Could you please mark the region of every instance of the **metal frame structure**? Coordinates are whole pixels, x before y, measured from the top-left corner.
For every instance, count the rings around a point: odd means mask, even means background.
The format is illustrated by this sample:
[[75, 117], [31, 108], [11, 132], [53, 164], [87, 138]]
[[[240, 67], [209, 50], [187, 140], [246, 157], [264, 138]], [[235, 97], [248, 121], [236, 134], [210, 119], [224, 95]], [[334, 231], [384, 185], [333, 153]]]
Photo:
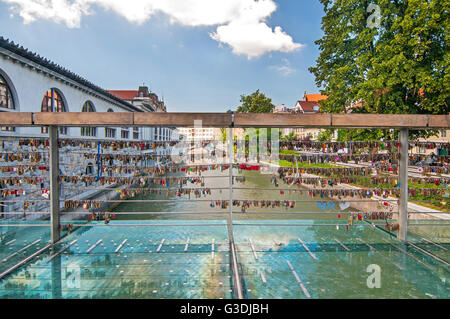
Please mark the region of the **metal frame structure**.
[[[232, 169], [234, 162], [233, 141], [232, 128], [238, 128], [262, 127], [285, 128], [303, 127], [308, 128], [357, 128], [400, 129], [399, 146], [400, 153], [399, 172], [400, 189], [399, 212], [399, 239], [405, 242], [407, 238], [408, 216], [408, 135], [410, 129], [450, 129], [450, 115], [402, 115], [358, 114], [323, 114], [301, 115], [269, 114], [198, 113], [99, 113], [37, 113], [3, 112], [0, 115], [0, 126], [49, 127], [50, 161], [50, 189], [51, 243], [54, 244], [60, 241], [60, 227], [61, 221], [60, 214], [59, 197], [52, 194], [59, 194], [59, 165], [58, 132], [59, 127], [100, 127], [145, 126], [156, 127], [161, 126], [182, 127], [193, 126], [195, 121], [201, 120], [204, 127], [228, 128], [228, 161]], [[242, 284], [239, 272], [233, 233], [233, 172], [230, 168], [229, 180], [230, 206], [227, 224], [234, 286], [238, 300], [243, 298]]]

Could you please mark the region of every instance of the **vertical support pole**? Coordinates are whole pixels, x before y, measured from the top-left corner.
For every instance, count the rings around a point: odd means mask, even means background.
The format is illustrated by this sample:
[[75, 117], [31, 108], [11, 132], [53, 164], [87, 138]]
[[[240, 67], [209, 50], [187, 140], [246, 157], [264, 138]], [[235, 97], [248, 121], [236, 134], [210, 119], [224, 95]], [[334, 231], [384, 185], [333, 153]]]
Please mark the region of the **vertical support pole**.
[[234, 153], [233, 132], [233, 128], [229, 128], [228, 131], [229, 140], [228, 143], [228, 155], [230, 168], [229, 171], [229, 192], [230, 208], [229, 221], [230, 226], [229, 229], [231, 237], [230, 236], [230, 241], [234, 241], [232, 229], [233, 219], [233, 204], [232, 206], [233, 198], [233, 175]]
[[59, 188], [59, 160], [58, 137], [58, 126], [50, 126], [49, 129], [50, 168], [50, 202], [51, 224], [51, 241], [53, 245], [60, 240], [60, 214], [59, 197], [60, 193]]
[[61, 255], [57, 255], [51, 262], [51, 269], [52, 269], [51, 273], [52, 285], [51, 284], [52, 299], [62, 299], [62, 266]]
[[233, 227], [233, 175], [234, 153], [233, 130], [232, 126], [228, 130], [229, 139], [228, 148], [228, 155], [230, 168], [229, 171], [229, 199], [230, 211], [228, 225], [228, 230], [231, 261], [233, 272], [234, 285], [234, 289], [238, 299], [243, 299], [243, 295], [242, 291], [241, 282], [238, 266], [236, 253], [234, 240]]
[[400, 194], [399, 209], [399, 225], [398, 238], [403, 241], [407, 241], [408, 215], [408, 166], [409, 162], [408, 151], [409, 140], [408, 142], [409, 130], [407, 129], [401, 129], [399, 136], [400, 148], [399, 171]]

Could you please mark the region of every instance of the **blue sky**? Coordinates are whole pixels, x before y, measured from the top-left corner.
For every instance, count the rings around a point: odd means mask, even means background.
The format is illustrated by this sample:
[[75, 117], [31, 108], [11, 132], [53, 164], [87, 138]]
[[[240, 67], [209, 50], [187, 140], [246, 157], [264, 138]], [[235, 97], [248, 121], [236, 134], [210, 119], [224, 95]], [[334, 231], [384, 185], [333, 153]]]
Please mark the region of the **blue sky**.
[[[276, 9], [262, 21], [273, 29], [278, 26], [293, 40], [282, 49], [264, 52], [255, 57], [253, 49], [240, 42], [238, 47], [234, 39], [225, 39], [225, 32], [219, 42], [210, 35], [216, 32], [221, 36], [218, 27], [229, 22], [213, 22], [208, 25], [192, 26], [195, 22], [187, 20], [178, 12], [166, 14], [158, 11], [142, 18], [132, 12], [124, 14], [96, 3], [89, 7], [89, 14], [81, 14], [74, 18], [77, 22], [58, 20], [58, 14], [50, 13], [51, 17], [45, 17], [39, 11], [27, 12], [21, 0], [0, 0], [0, 35], [7, 38], [60, 64], [104, 89], [135, 89], [144, 83], [160, 96], [164, 95], [169, 112], [223, 112], [238, 107], [241, 94], [249, 94], [259, 89], [273, 100], [273, 104], [284, 104], [292, 108], [305, 91], [309, 93], [320, 93], [308, 68], [314, 64], [319, 52], [314, 42], [322, 36], [321, 21], [323, 10], [318, 0], [265, 0], [268, 4], [276, 2]], [[200, 17], [203, 25], [210, 12], [202, 12]], [[245, 51], [238, 55], [232, 48]], [[27, 0], [40, 4], [43, 0]], [[50, 12], [47, 7], [41, 12]], [[294, 44], [303, 47], [294, 49]], [[171, 21], [174, 16], [178, 21]]]

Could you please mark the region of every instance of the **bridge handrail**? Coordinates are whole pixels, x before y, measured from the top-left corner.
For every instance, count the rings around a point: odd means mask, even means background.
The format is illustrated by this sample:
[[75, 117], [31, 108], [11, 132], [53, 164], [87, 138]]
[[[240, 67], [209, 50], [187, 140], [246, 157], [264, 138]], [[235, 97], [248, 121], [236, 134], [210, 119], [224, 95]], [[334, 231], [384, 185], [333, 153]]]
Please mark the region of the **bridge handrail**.
[[29, 112], [0, 112], [0, 126], [64, 126], [68, 127], [87, 126], [141, 126], [157, 126], [188, 127], [193, 126], [195, 120], [202, 120], [202, 127], [234, 127], [238, 128], [255, 127], [267, 127], [286, 128], [299, 127], [322, 128], [370, 128], [391, 129], [395, 128], [422, 129], [450, 129], [450, 115], [395, 114], [286, 114], [238, 113], [234, 114], [226, 113], [153, 113], [113, 112], [81, 113], [69, 112], [65, 113]]

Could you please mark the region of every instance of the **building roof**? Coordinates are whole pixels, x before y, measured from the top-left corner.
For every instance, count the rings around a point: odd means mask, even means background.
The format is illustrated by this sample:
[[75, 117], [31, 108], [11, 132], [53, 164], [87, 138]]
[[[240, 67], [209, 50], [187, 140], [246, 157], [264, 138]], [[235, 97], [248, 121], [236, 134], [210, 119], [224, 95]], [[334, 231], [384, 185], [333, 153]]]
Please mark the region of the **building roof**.
[[324, 100], [328, 98], [328, 96], [319, 94], [306, 94], [304, 98], [306, 102], [318, 102], [322, 100]]
[[68, 78], [77, 83], [83, 86], [87, 87], [91, 89], [97, 93], [116, 102], [124, 107], [132, 110], [136, 112], [141, 112], [143, 111], [135, 107], [131, 104], [97, 86], [78, 75], [55, 63], [35, 53], [30, 51], [19, 45], [0, 36], [0, 47], [9, 51], [21, 57], [29, 60], [39, 65], [57, 73]]
[[278, 113], [287, 112], [287, 109], [285, 105], [284, 104], [280, 104], [276, 106], [273, 111], [274, 113]]
[[319, 113], [320, 111], [320, 106], [317, 102], [299, 101], [297, 103], [297, 107], [299, 106], [304, 111], [302, 112], [313, 113]]
[[126, 100], [132, 100], [139, 95], [139, 91], [135, 90], [108, 90], [109, 93], [121, 99]]

